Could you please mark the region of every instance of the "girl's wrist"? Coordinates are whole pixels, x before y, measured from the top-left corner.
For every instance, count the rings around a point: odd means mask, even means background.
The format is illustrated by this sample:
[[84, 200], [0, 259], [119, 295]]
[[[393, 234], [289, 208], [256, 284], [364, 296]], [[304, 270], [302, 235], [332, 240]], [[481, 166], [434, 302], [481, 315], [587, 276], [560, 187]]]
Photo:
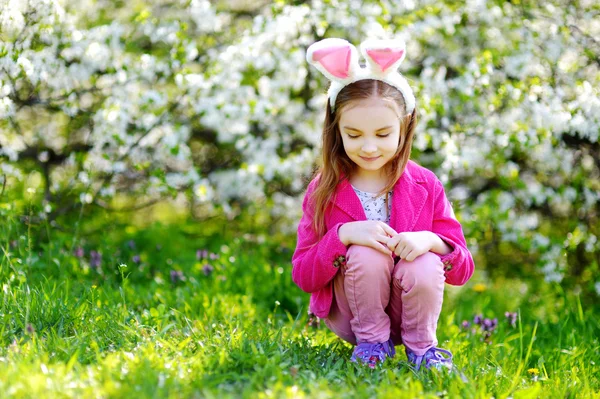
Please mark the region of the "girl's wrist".
[[347, 246], [350, 244], [347, 236], [346, 235], [346, 225], [349, 223], [343, 223], [338, 229], [338, 236], [341, 242], [346, 246]]
[[436, 253], [440, 255], [445, 255], [451, 252], [452, 252], [452, 248], [445, 242], [436, 234], [432, 232], [427, 232], [430, 233], [430, 251]]

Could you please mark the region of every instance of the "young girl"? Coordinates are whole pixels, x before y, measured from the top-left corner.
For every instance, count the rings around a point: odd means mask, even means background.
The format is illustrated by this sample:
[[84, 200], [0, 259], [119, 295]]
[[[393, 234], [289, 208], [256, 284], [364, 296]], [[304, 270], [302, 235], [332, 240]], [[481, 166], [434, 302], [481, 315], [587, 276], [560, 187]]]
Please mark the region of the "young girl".
[[343, 39], [324, 39], [310, 46], [307, 52], [307, 61], [331, 80], [322, 141], [322, 164], [316, 176], [309, 184], [303, 202], [303, 214], [298, 227], [297, 245], [292, 258], [292, 279], [303, 291], [311, 293], [310, 308], [336, 335], [356, 346], [350, 361], [363, 363], [373, 368], [395, 354], [395, 345], [404, 344], [407, 357], [417, 370], [421, 367], [452, 367], [452, 353], [437, 347], [436, 328], [443, 301], [444, 282], [461, 286], [471, 277], [474, 267], [472, 256], [467, 247], [462, 229], [445, 194], [444, 187], [434, 173], [409, 159], [416, 123], [415, 98], [409, 85], [397, 70], [405, 55], [405, 42], [396, 40], [367, 40], [361, 44], [361, 52], [366, 61], [366, 67], [359, 67], [357, 48]]

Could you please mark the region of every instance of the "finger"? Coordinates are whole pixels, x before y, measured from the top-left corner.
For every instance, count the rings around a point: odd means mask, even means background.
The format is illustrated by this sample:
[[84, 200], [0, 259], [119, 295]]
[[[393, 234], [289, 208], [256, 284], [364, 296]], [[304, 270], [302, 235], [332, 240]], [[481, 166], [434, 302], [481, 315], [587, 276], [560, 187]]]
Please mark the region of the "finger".
[[394, 237], [399, 245], [402, 244], [402, 246], [405, 246], [406, 244], [406, 238], [404, 234], [400, 233]]
[[402, 258], [402, 253], [406, 247], [406, 244], [402, 242], [399, 242], [397, 246], [396, 244], [396, 250], [395, 248], [396, 255], [400, 256], [403, 260], [404, 258], [403, 256]]
[[390, 236], [396, 236], [397, 234], [397, 233], [392, 227], [387, 224], [382, 222], [382, 226], [385, 232]]
[[394, 248], [394, 254], [401, 259], [402, 259], [402, 256], [401, 258], [400, 253], [402, 253], [402, 249], [397, 247], [396, 248], [395, 250]]
[[392, 252], [394, 252], [396, 248], [396, 244], [397, 245], [393, 240], [389, 240], [391, 241], [388, 241], [387, 246], [390, 250]]
[[405, 260], [409, 262], [411, 262], [418, 256], [417, 252], [413, 250], [407, 255]]
[[387, 243], [386, 245], [388, 249], [392, 252], [394, 252], [396, 247], [396, 244], [391, 238]]
[[404, 245], [403, 247], [402, 243], [398, 243], [398, 244], [394, 250], [394, 253], [400, 257], [400, 259], [405, 259], [400, 255], [402, 255], [402, 251], [404, 251]]
[[395, 248], [390, 246], [390, 242], [391, 238], [387, 236], [382, 235], [378, 235], [376, 238], [376, 240], [385, 246], [390, 249], [391, 252]]
[[409, 254], [412, 250], [410, 247], [405, 247], [401, 253], [400, 256], [402, 259], [407, 259], [407, 258]]
[[381, 242], [376, 241], [374, 247], [376, 249], [389, 256], [393, 255], [392, 254], [392, 250], [391, 252], [385, 245], [380, 243]]
[[392, 238], [384, 234], [380, 233], [376, 233], [375, 236], [376, 240], [383, 243], [386, 243]]
[[387, 245], [390, 250], [393, 251], [395, 250], [398, 244], [399, 240], [398, 236], [393, 236], [395, 237], [390, 237], [387, 242]]

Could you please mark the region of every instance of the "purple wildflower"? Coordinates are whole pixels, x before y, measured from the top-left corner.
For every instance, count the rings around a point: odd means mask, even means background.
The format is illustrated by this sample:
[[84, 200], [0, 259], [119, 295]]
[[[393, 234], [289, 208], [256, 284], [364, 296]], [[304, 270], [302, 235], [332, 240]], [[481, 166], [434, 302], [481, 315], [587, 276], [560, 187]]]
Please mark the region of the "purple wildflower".
[[505, 312], [505, 316], [507, 320], [508, 320], [512, 328], [516, 327], [517, 315], [517, 313], [515, 312]]
[[139, 264], [141, 260], [140, 255], [134, 255], [132, 259], [133, 262], [137, 264]]
[[135, 243], [134, 240], [129, 240], [127, 244], [132, 251], [135, 247]]
[[28, 323], [26, 327], [26, 331], [30, 334], [33, 334], [34, 332], [35, 331], [33, 326], [31, 325], [33, 324]]
[[77, 258], [81, 258], [85, 255], [84, 250], [82, 247], [79, 247], [74, 250], [74, 254]]
[[196, 252], [196, 256], [197, 260], [207, 259], [208, 257], [208, 252], [206, 249], [200, 250], [202, 249], [198, 249]]
[[482, 323], [481, 326], [484, 331], [490, 331], [488, 332], [494, 331], [497, 326], [498, 321], [497, 318], [492, 319], [486, 318], [485, 318]]
[[209, 257], [211, 260], [215, 260], [219, 258], [218, 254], [210, 252], [212, 253], [209, 254]]
[[474, 317], [473, 322], [474, 324], [481, 325], [483, 320], [483, 316], [480, 314], [479, 314]]
[[207, 263], [203, 265], [202, 269], [203, 273], [207, 276], [211, 274], [214, 269], [214, 267]]
[[99, 267], [100, 267], [102, 259], [102, 255], [97, 251], [93, 250], [90, 253], [90, 266], [95, 269]]
[[471, 325], [469, 321], [465, 320], [464, 320], [461, 325], [462, 329], [467, 330], [470, 326]]
[[172, 270], [171, 270], [170, 274], [170, 278], [172, 283], [175, 284], [179, 282], [184, 280], [184, 276], [182, 271]]

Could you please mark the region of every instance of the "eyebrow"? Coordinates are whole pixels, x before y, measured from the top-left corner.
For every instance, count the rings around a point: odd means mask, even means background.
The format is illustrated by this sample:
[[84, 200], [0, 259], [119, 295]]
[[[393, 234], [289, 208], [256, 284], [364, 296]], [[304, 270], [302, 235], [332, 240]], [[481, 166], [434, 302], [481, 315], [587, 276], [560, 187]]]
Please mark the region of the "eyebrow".
[[[347, 130], [353, 130], [351, 131], [361, 132], [360, 130], [347, 126], [342, 127]], [[392, 126], [388, 126], [381, 128], [375, 131], [378, 132], [394, 127]]]

